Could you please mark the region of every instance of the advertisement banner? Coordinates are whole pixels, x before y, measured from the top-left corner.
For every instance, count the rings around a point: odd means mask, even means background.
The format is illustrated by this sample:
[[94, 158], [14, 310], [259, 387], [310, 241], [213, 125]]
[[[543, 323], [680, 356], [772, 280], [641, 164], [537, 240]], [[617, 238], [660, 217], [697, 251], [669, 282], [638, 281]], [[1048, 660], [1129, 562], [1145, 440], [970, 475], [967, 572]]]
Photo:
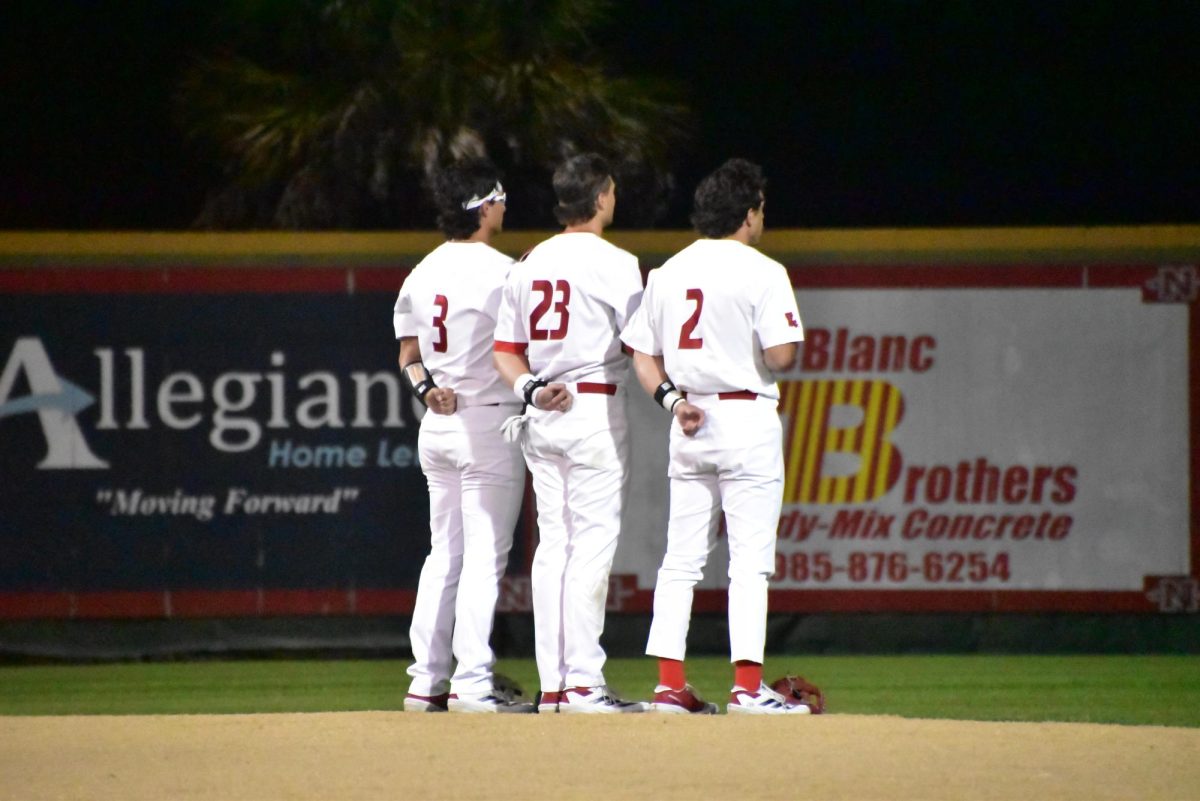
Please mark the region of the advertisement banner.
[[[1191, 499], [1192, 447], [1189, 440], [1189, 340], [1194, 304], [1147, 301], [1139, 287], [926, 287], [843, 288], [819, 286], [797, 288], [807, 338], [796, 368], [780, 378], [786, 478], [772, 589], [775, 610], [1032, 608], [1195, 608], [1194, 508]], [[653, 544], [626, 564], [642, 584], [653, 584], [653, 555], [666, 541], [648, 532]], [[725, 554], [720, 539], [705, 586], [723, 588]]]
[[[426, 490], [415, 452], [420, 412], [396, 370], [390, 309], [405, 269], [178, 268], [0, 270], [0, 618], [234, 616], [288, 614], [393, 614], [409, 612], [428, 541]], [[1189, 267], [803, 267], [791, 269], [807, 337], [798, 362], [780, 381], [786, 477], [771, 601], [773, 611], [1095, 611], [1196, 612], [1200, 601], [1197, 486], [1197, 268]], [[633, 479], [610, 589], [610, 610], [648, 612], [665, 541], [667, 416], [633, 384], [628, 391]], [[528, 567], [537, 532], [526, 500], [500, 611], [529, 610]], [[726, 552], [721, 532], [696, 598], [698, 611], [724, 609]]]
[[[0, 367], [0, 445], [4, 452], [0, 486], [0, 592], [10, 616], [251, 614], [368, 612], [373, 602], [390, 608], [410, 604], [427, 544], [427, 496], [416, 453], [418, 414], [395, 367], [396, 347], [390, 331], [392, 293], [347, 293], [344, 270], [327, 276], [337, 291], [226, 291], [217, 272], [197, 291], [159, 291], [142, 273], [78, 274], [68, 279], [88, 291], [7, 293], [3, 297]], [[247, 273], [250, 285], [292, 281], [291, 272]]]

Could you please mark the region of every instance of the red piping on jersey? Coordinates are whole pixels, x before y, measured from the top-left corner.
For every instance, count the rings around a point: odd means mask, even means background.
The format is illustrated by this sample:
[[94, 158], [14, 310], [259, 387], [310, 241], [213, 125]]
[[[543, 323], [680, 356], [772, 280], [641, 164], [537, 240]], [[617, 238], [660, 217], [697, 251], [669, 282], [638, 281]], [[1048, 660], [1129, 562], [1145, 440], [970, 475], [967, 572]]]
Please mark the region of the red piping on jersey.
[[512, 353], [520, 355], [524, 355], [527, 353], [528, 343], [518, 343], [495, 340], [493, 350], [496, 352], [501, 352]]
[[615, 395], [617, 392], [617, 386], [612, 384], [588, 382], [580, 382], [576, 384], [576, 392], [583, 394], [596, 394]]

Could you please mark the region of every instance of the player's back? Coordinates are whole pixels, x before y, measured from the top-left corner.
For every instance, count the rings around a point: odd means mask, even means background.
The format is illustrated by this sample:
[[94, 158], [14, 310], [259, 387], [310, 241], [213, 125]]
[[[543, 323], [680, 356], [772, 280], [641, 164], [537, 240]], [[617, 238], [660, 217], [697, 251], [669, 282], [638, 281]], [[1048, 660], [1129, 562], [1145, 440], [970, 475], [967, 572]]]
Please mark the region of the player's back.
[[802, 339], [792, 287], [783, 266], [749, 246], [730, 239], [699, 239], [651, 273], [644, 302], [653, 306], [647, 309], [660, 342], [666, 371], [681, 390], [702, 394], [747, 390], [771, 397], [779, 397], [774, 377], [763, 361], [762, 348]]
[[481, 242], [445, 242], [428, 255], [413, 270], [405, 281], [396, 304], [396, 335], [413, 335], [418, 338], [422, 359], [437, 385], [452, 388], [464, 403], [485, 404], [512, 401], [511, 392], [492, 365], [492, 346], [501, 294], [512, 263], [512, 259]]
[[643, 289], [637, 258], [592, 233], [561, 233], [537, 245], [514, 267], [507, 283], [500, 324], [496, 332], [497, 348], [526, 353], [533, 374], [552, 381], [622, 383], [627, 372], [628, 358], [622, 353], [618, 334], [639, 303]]

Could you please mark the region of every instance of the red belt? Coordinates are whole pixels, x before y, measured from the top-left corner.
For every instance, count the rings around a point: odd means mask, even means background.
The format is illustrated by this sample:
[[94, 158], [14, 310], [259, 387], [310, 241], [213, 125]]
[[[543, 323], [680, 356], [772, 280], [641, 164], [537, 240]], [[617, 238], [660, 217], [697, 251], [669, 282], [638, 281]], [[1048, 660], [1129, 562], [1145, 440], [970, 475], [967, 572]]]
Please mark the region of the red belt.
[[615, 395], [617, 392], [617, 386], [613, 384], [589, 382], [578, 382], [575, 387], [577, 392], [581, 394], [596, 394]]
[[754, 400], [758, 397], [757, 393], [746, 390], [723, 392], [717, 394], [718, 400]]

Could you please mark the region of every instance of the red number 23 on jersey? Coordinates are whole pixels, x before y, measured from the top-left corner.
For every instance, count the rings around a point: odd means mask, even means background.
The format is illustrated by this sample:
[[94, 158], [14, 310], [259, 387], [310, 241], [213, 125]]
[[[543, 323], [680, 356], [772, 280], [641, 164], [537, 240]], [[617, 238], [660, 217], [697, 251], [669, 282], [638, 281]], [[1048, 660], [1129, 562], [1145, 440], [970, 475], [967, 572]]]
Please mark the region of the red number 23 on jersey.
[[[543, 296], [530, 314], [530, 340], [560, 340], [566, 337], [569, 321], [570, 283], [560, 278], [553, 285], [547, 280], [533, 280], [531, 286], [533, 292], [539, 293]], [[559, 316], [559, 326], [553, 330], [538, 327], [542, 319], [553, 302], [554, 310]], [[556, 301], [555, 294], [559, 296]]]

